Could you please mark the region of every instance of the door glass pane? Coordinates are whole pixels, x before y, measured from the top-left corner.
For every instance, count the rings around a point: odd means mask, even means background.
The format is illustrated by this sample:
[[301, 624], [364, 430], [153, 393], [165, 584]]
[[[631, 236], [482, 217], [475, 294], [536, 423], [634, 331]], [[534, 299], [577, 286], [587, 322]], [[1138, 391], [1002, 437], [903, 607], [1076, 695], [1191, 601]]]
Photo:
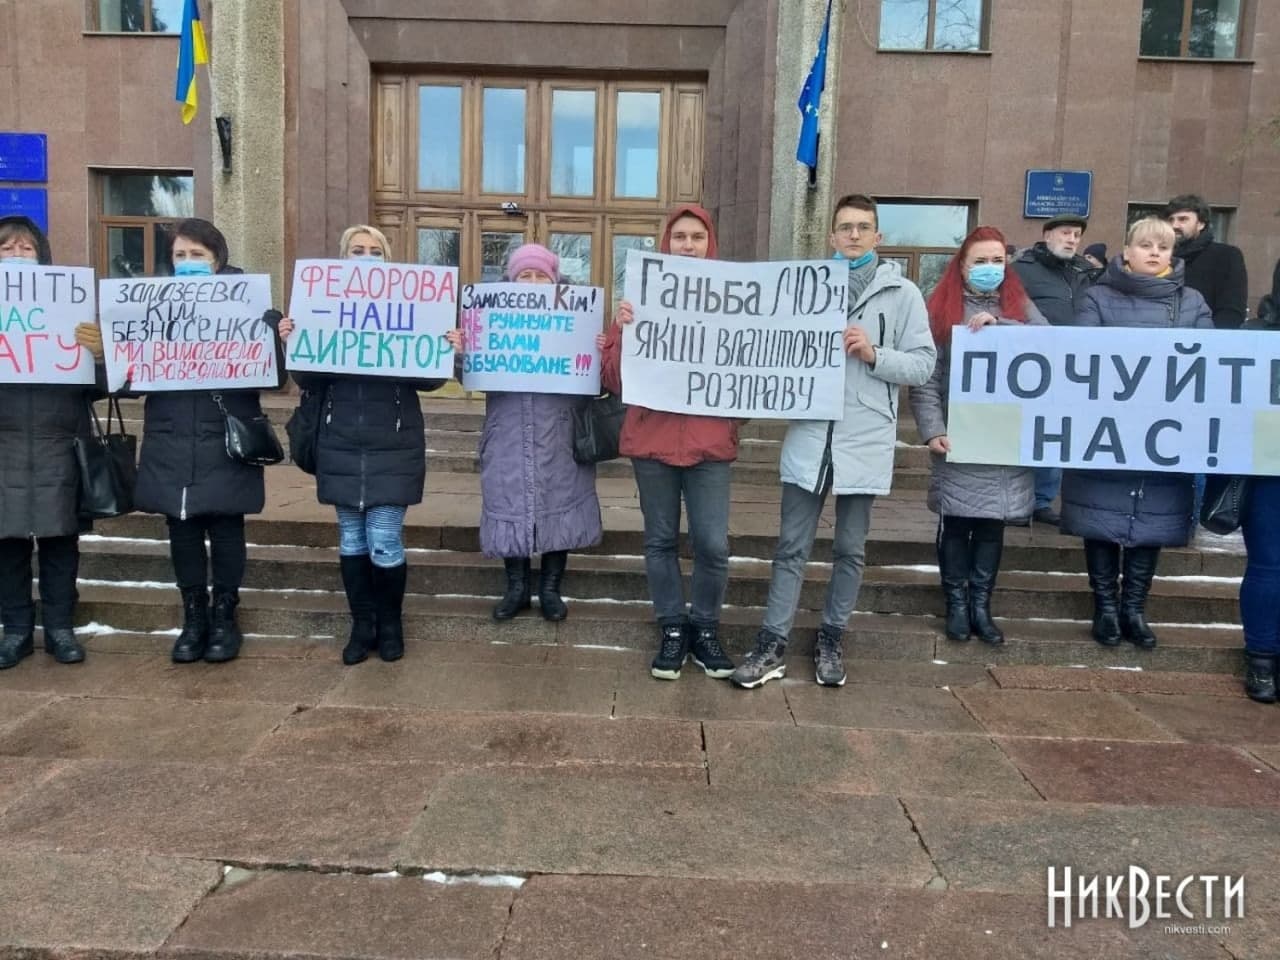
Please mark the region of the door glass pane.
[[140, 227], [111, 227], [107, 228], [108, 252], [108, 276], [113, 277], [137, 277], [146, 276], [145, 249], [145, 228]]
[[1140, 54], [1148, 56], [1158, 56], [1177, 57], [1181, 52], [1181, 38], [1184, 7], [1183, 0], [1143, 0], [1140, 34]]
[[433, 228], [418, 228], [417, 233], [417, 263], [439, 266], [460, 266], [460, 231], [455, 229]]
[[940, 253], [921, 253], [919, 257], [919, 274], [917, 285], [925, 297], [929, 296], [938, 284], [947, 265], [952, 258], [954, 254]]
[[[152, 31], [164, 33], [180, 33], [182, 25], [184, 0], [150, 0], [152, 16]], [[138, 0], [123, 0], [123, 6], [130, 7], [139, 6]]]
[[524, 242], [523, 233], [499, 232], [482, 232], [481, 237], [481, 282], [496, 282], [504, 280], [504, 271], [510, 253]]
[[617, 108], [615, 188], [614, 194], [619, 197], [656, 198], [658, 194], [660, 105], [660, 93], [625, 91], [617, 94]]
[[559, 256], [561, 277], [568, 283], [590, 285], [592, 273], [592, 236], [588, 234], [566, 233], [551, 233], [549, 248]]
[[189, 176], [165, 174], [109, 174], [104, 176], [104, 215], [109, 216], [130, 216], [184, 218], [194, 216], [193, 178]]
[[1237, 48], [1240, 7], [1240, 0], [1194, 0], [1189, 41], [1189, 54], [1193, 57], [1218, 58], [1233, 58], [1237, 56]]
[[934, 50], [980, 50], [981, 34], [982, 0], [948, 0], [937, 5], [934, 38]]
[[425, 191], [458, 191], [461, 187], [461, 88], [457, 86], [434, 86], [424, 85], [419, 87], [418, 144], [418, 189]]
[[154, 256], [155, 262], [151, 266], [151, 273], [156, 276], [169, 276], [173, 274], [172, 261], [172, 251], [173, 239], [171, 231], [173, 224], [167, 223], [152, 224]]
[[594, 192], [595, 132], [596, 92], [588, 90], [554, 90], [552, 94], [550, 194], [561, 196], [592, 196]]
[[883, 49], [925, 49], [927, 39], [929, 0], [882, 0], [879, 39], [879, 47]]
[[612, 239], [612, 260], [613, 266], [612, 305], [615, 310], [624, 292], [627, 251], [633, 249], [652, 251], [657, 247], [655, 238], [651, 236], [614, 235]]
[[525, 89], [486, 88], [483, 93], [483, 164], [482, 191], [493, 193], [520, 194], [524, 192], [525, 155]]
[[903, 276], [911, 279], [911, 258], [907, 256], [880, 254], [880, 260], [886, 262], [895, 262], [900, 266]]
[[878, 204], [879, 227], [884, 239], [884, 245], [890, 247], [959, 247], [968, 233], [969, 208], [967, 204], [915, 204], [884, 202]]

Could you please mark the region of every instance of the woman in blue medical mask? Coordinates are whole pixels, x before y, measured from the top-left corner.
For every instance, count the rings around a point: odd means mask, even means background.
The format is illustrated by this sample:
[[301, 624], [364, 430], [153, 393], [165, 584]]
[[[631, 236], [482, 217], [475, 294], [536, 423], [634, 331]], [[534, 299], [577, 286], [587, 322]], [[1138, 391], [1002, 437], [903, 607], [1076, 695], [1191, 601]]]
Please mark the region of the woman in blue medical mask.
[[1000, 566], [1005, 523], [1027, 521], [1034, 508], [1034, 482], [1031, 468], [950, 462], [947, 429], [952, 329], [963, 324], [976, 331], [989, 324], [1016, 325], [1046, 323], [1012, 270], [1006, 270], [1006, 238], [995, 227], [978, 227], [966, 238], [927, 302], [931, 328], [938, 351], [934, 374], [924, 386], [910, 389], [911, 404], [920, 435], [932, 453], [928, 507], [939, 515], [937, 552], [946, 610], [945, 633], [951, 641], [967, 641], [972, 635], [993, 646], [1003, 643], [1003, 635], [991, 617], [990, 600]]
[[[232, 459], [226, 452], [226, 413], [245, 420], [262, 414], [257, 388], [155, 392], [147, 395], [135, 503], [139, 510], [163, 514], [167, 521], [172, 562], [183, 602], [183, 626], [171, 653], [174, 663], [229, 661], [238, 655], [242, 640], [235, 613], [246, 564], [244, 515], [261, 512], [265, 502], [264, 469]], [[171, 259], [174, 276], [191, 277], [244, 272], [229, 265], [227, 241], [214, 225], [202, 219], [186, 219], [174, 227]], [[285, 382], [283, 351], [277, 339], [278, 385]], [[281, 314], [271, 309], [263, 319], [274, 328]], [[212, 563], [212, 607], [209, 594], [209, 559]]]
[[[308, 392], [321, 395], [321, 420], [317, 438], [317, 499], [335, 507], [338, 521], [340, 570], [352, 620], [349, 639], [342, 652], [343, 663], [350, 666], [364, 661], [374, 649], [383, 661], [397, 661], [404, 653], [402, 607], [408, 577], [402, 530], [407, 507], [423, 501], [426, 466], [424, 423], [418, 392], [436, 390], [449, 381], [442, 379], [421, 380], [295, 372], [295, 381]], [[390, 246], [385, 235], [372, 225], [360, 224], [349, 227], [340, 237], [339, 254], [343, 259], [377, 262], [390, 260]], [[293, 329], [292, 319], [283, 318], [279, 331], [286, 340]]]

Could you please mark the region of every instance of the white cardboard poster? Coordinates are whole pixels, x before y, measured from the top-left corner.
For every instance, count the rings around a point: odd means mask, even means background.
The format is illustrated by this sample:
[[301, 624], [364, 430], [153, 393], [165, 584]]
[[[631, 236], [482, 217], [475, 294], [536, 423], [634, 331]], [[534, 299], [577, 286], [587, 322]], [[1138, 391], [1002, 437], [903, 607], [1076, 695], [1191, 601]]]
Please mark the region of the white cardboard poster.
[[95, 380], [94, 362], [91, 354], [76, 343], [74, 331], [78, 324], [95, 322], [96, 312], [94, 272], [91, 268], [0, 264], [0, 383], [55, 384], [93, 384]]

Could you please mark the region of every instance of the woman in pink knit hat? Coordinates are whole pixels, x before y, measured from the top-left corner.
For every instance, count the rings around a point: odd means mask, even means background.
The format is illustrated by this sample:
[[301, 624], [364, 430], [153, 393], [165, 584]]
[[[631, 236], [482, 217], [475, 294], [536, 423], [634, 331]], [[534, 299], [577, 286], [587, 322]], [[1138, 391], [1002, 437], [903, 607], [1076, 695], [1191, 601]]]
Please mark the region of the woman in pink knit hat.
[[[503, 559], [506, 578], [504, 594], [493, 610], [494, 620], [507, 621], [532, 605], [531, 556], [541, 554], [538, 594], [541, 615], [551, 622], [565, 619], [568, 610], [560, 594], [569, 551], [597, 545], [603, 536], [594, 465], [577, 464], [573, 456], [573, 409], [587, 402], [587, 397], [517, 392], [491, 392], [487, 394], [485, 420], [479, 447], [482, 499], [480, 539], [484, 555]], [[543, 245], [529, 243], [512, 251], [504, 274], [510, 282], [548, 284], [560, 283], [559, 258]], [[460, 332], [455, 330], [448, 337], [460, 354], [465, 349]]]

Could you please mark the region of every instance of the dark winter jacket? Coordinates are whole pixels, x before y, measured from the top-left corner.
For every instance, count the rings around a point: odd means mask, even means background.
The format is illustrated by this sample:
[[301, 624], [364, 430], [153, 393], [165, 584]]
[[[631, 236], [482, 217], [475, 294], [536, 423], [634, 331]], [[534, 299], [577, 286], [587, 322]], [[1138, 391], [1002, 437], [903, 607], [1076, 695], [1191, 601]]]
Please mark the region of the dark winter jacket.
[[317, 498], [322, 503], [362, 510], [381, 505], [408, 506], [422, 502], [425, 479], [425, 447], [424, 422], [417, 390], [437, 390], [446, 380], [401, 380], [385, 378], [307, 373], [294, 373], [295, 380], [306, 390], [323, 392], [322, 418], [317, 441]]
[[[72, 536], [86, 527], [77, 518], [79, 475], [72, 444], [77, 435], [88, 435], [87, 403], [98, 391], [75, 386], [5, 384], [0, 387], [0, 538]], [[53, 264], [48, 239], [34, 222], [24, 216], [0, 217], [0, 226], [16, 223], [28, 230], [37, 240], [37, 258], [42, 265]]]
[[[1160, 472], [1066, 470], [1062, 481], [1062, 532], [1128, 546], [1183, 546], [1188, 540], [1193, 502], [1193, 483], [1190, 475]], [[1171, 276], [1159, 278], [1129, 273], [1118, 256], [1109, 263], [1102, 280], [1085, 294], [1076, 322], [1082, 326], [1173, 328], [1212, 328], [1212, 313], [1199, 293], [1186, 286], [1183, 263], [1175, 259]]]
[[1247, 310], [1248, 292], [1247, 270], [1242, 252], [1236, 247], [1215, 241], [1212, 229], [1206, 226], [1197, 237], [1178, 243], [1174, 255], [1184, 261], [1186, 286], [1201, 293], [1213, 316], [1213, 323], [1216, 328], [1237, 329], [1244, 325]]
[[482, 506], [480, 537], [482, 551], [489, 557], [526, 557], [546, 552], [581, 549], [599, 543], [603, 535], [600, 509], [595, 487], [596, 467], [577, 463], [573, 457], [573, 410], [589, 401], [585, 397], [515, 392], [488, 394], [480, 451]]
[[1054, 256], [1042, 241], [1020, 253], [1012, 265], [1032, 301], [1051, 325], [1072, 325], [1081, 296], [1095, 281], [1102, 272], [1079, 255], [1067, 261]]

